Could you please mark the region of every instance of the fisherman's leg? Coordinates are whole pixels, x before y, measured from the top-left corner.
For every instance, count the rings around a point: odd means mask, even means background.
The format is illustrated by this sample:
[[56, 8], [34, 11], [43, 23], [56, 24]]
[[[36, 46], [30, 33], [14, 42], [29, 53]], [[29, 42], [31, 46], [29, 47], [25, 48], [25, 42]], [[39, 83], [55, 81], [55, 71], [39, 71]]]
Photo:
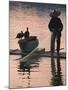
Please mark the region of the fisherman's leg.
[[60, 37], [58, 37], [57, 42], [57, 52], [59, 55], [60, 45]]
[[50, 47], [52, 54], [54, 52], [55, 46], [55, 36], [53, 32], [51, 35], [51, 43]]

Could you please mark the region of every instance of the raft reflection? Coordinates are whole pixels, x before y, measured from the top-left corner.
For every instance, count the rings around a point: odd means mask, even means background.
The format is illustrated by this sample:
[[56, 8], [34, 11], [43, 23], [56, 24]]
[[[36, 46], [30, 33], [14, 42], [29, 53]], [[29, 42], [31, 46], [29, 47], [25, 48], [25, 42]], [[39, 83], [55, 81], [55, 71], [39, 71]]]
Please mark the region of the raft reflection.
[[39, 72], [38, 66], [39, 68], [40, 57], [36, 56], [32, 56], [34, 57], [29, 57], [28, 60], [27, 59], [24, 63], [22, 58], [22, 61], [19, 62], [18, 69], [19, 74], [22, 75], [22, 79], [24, 79], [28, 81], [27, 85], [28, 83], [27, 87], [31, 87], [31, 73], [34, 72]]

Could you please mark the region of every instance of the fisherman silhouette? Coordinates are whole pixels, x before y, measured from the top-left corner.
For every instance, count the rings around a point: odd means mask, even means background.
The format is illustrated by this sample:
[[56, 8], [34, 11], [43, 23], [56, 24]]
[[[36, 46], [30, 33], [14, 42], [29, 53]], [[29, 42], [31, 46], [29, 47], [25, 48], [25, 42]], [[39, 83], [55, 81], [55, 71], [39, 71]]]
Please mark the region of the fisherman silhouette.
[[57, 43], [57, 52], [59, 55], [60, 46], [61, 32], [63, 28], [63, 25], [60, 18], [57, 16], [60, 16], [61, 13], [59, 12], [61, 11], [55, 10], [54, 11], [50, 13], [51, 20], [50, 21], [48, 26], [50, 31], [51, 31], [51, 45], [50, 49], [51, 47], [51, 52], [54, 52], [55, 46], [55, 39]]
[[25, 39], [29, 39], [29, 34], [30, 34], [28, 30], [28, 26], [26, 29], [27, 29], [25, 33], [24, 34]]
[[24, 35], [23, 31], [21, 31], [21, 32], [17, 34], [16, 38], [22, 39], [22, 38]]

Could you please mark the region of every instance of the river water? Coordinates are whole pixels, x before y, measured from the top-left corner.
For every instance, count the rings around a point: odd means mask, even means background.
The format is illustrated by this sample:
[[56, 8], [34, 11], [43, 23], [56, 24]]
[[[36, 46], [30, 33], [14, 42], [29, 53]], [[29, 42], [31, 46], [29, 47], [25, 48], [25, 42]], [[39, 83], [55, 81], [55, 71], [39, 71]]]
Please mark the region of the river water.
[[[16, 39], [16, 35], [22, 30], [24, 32], [25, 32], [27, 27], [29, 28], [30, 34], [32, 36], [37, 36], [39, 40], [39, 48], [45, 48], [45, 50], [50, 50], [50, 42], [51, 34], [48, 28], [48, 24], [50, 20], [50, 18], [49, 13], [54, 9], [59, 9], [61, 12], [60, 18], [61, 18], [63, 24], [63, 28], [61, 40], [61, 48], [65, 48], [64, 49], [60, 51], [66, 51], [65, 42], [66, 22], [66, 12], [65, 5], [49, 4], [34, 3], [12, 2], [12, 0], [9, 4], [9, 8], [10, 14], [9, 16], [10, 20], [10, 49], [19, 49], [18, 43], [18, 39]], [[37, 57], [39, 56], [28, 58], [29, 62], [23, 63], [23, 59], [19, 59], [21, 56], [10, 55], [10, 88], [18, 88], [35, 87], [50, 86], [54, 86], [65, 85], [66, 79], [66, 70], [65, 68], [66, 64], [65, 59], [54, 58], [42, 57]]]

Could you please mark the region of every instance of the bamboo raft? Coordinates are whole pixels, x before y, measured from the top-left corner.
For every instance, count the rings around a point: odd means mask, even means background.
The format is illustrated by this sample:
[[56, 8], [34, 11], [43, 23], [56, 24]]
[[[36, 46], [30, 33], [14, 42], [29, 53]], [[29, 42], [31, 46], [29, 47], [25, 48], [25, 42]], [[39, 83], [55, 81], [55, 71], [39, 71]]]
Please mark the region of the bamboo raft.
[[24, 53], [20, 50], [19, 49], [11, 50], [10, 51], [10, 55], [22, 55], [24, 59], [24, 57], [27, 57], [31, 55], [34, 56], [45, 57], [49, 57], [60, 58], [64, 58], [62, 59], [66, 58], [66, 52], [60, 52], [58, 56], [57, 52], [54, 52], [52, 55], [51, 51], [45, 51], [45, 49], [39, 49], [37, 48], [33, 50], [33, 51], [29, 53], [25, 52], [27, 53]]

